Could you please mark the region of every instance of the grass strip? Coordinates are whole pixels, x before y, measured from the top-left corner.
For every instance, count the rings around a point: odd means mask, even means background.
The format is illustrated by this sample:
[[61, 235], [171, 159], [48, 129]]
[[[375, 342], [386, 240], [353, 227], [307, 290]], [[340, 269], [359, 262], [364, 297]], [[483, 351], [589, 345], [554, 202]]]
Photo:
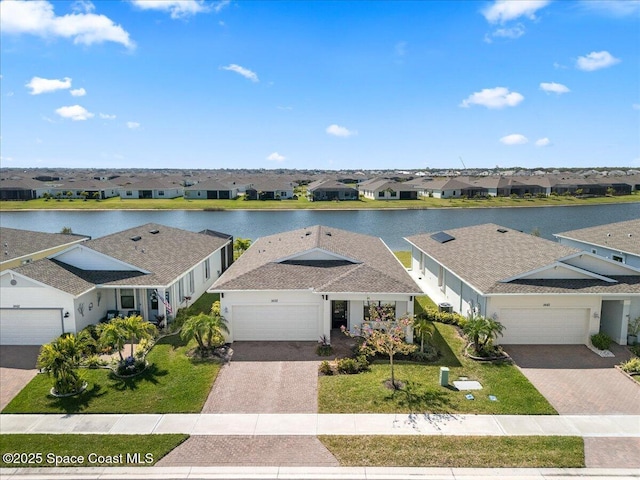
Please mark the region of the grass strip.
[[577, 468], [585, 466], [584, 453], [584, 443], [581, 437], [548, 436], [489, 437], [467, 436], [320, 436], [319, 439], [338, 460], [341, 466], [380, 466], [478, 468]]
[[0, 436], [0, 449], [2, 456], [0, 467], [9, 468], [52, 467], [144, 466], [151, 466], [187, 439], [189, 435], [179, 434], [130, 435], [58, 434], [8, 434]]

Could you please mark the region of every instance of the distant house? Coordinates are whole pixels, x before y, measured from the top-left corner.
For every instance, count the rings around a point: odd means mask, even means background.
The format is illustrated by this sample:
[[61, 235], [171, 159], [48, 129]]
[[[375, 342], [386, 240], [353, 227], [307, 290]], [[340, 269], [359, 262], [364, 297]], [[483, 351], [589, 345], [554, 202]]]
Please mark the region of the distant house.
[[627, 264], [640, 269], [640, 219], [626, 221], [553, 234], [561, 244], [588, 251], [594, 254], [619, 262]]
[[233, 237], [209, 230], [197, 233], [151, 223], [77, 244], [39, 260], [3, 270], [0, 275], [0, 345], [37, 345], [49, 342], [61, 334], [67, 332], [75, 333], [86, 327], [116, 315], [140, 314], [146, 320], [154, 321], [159, 317], [172, 318], [177, 310], [203, 294], [233, 261]]
[[358, 185], [359, 192], [366, 198], [374, 200], [414, 200], [418, 198], [418, 191], [415, 187], [408, 183], [382, 178], [377, 178], [363, 182]]
[[168, 199], [180, 197], [184, 195], [184, 186], [173, 184], [169, 184], [157, 179], [147, 179], [136, 183], [126, 185], [119, 187], [118, 192], [122, 199]]
[[601, 257], [595, 254], [493, 224], [486, 224], [406, 237], [412, 248], [411, 276], [435, 302], [463, 315], [478, 314], [496, 319], [506, 328], [497, 342], [505, 344], [589, 344], [591, 334], [605, 332], [621, 345], [626, 344], [627, 320], [640, 315], [640, 269]]
[[2, 247], [2, 255], [0, 258], [0, 271], [29, 263], [54, 254], [67, 248], [75, 244], [84, 242], [90, 239], [90, 237], [81, 235], [71, 234], [49, 233], [0, 227], [0, 243]]
[[118, 196], [118, 186], [108, 182], [92, 180], [80, 180], [78, 181], [71, 181], [56, 183], [47, 183], [43, 185], [41, 190], [39, 189], [39, 197], [43, 196], [43, 189], [50, 195], [54, 197], [61, 198], [79, 199], [83, 198], [94, 199], [105, 199]]
[[238, 189], [236, 186], [223, 183], [216, 179], [210, 179], [184, 188], [184, 197], [187, 199], [233, 199], [237, 197], [238, 193]]
[[346, 328], [352, 331], [369, 319], [369, 306], [387, 305], [393, 308], [397, 317], [413, 313], [414, 297], [420, 290], [399, 261], [380, 238], [323, 226], [314, 226], [260, 238], [219, 278], [209, 291], [221, 293], [221, 307], [230, 329], [228, 340], [284, 340], [317, 341], [322, 335], [330, 339], [332, 329]]
[[248, 185], [245, 190], [245, 198], [249, 200], [281, 200], [293, 198], [294, 192], [294, 188], [293, 184], [289, 182], [285, 182], [275, 179], [266, 179], [262, 180], [256, 181]]
[[36, 185], [38, 182], [32, 180], [14, 179], [2, 179], [0, 182], [0, 200], [30, 200], [38, 198]]
[[344, 184], [344, 183], [332, 180], [323, 179], [310, 183], [307, 188], [307, 198], [311, 201], [359, 200], [359, 193], [357, 189]]

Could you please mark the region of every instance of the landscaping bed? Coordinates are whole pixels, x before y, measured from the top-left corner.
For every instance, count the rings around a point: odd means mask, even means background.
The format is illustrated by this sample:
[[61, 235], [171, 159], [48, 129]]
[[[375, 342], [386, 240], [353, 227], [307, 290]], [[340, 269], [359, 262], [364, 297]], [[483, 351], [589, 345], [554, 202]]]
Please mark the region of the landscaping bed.
[[[406, 386], [399, 390], [390, 390], [383, 385], [389, 377], [389, 363], [379, 360], [374, 362], [368, 372], [351, 375], [321, 376], [319, 380], [319, 413], [409, 413], [413, 412], [499, 414], [558, 414], [555, 410], [515, 366], [508, 362], [476, 362], [464, 356], [465, 341], [454, 326], [437, 323], [432, 341], [442, 354], [437, 361], [431, 363], [395, 362], [396, 378]], [[483, 390], [458, 391], [450, 384], [461, 377], [480, 382]], [[441, 366], [449, 368], [449, 387], [440, 386], [439, 375]], [[470, 392], [473, 396], [473, 401], [466, 398]]]

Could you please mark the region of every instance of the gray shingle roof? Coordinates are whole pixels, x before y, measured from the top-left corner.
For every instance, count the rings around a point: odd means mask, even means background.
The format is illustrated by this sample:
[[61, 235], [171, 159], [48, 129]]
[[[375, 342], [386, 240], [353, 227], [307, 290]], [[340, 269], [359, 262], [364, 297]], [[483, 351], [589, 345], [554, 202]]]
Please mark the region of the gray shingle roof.
[[0, 243], [2, 247], [2, 254], [0, 261], [3, 262], [28, 255], [66, 245], [70, 245], [91, 238], [86, 236], [71, 234], [48, 233], [1, 227], [0, 230]]
[[[431, 238], [430, 234], [421, 234], [405, 238], [410, 242], [483, 293], [489, 293], [499, 281], [552, 264], [558, 259], [580, 251], [548, 240], [492, 224], [485, 224], [445, 231], [456, 239], [442, 244]], [[497, 229], [506, 230], [504, 234]]]
[[557, 237], [562, 237], [587, 243], [624, 252], [640, 255], [640, 219], [626, 221], [586, 228], [559, 233], [554, 235]]
[[[218, 290], [293, 290], [312, 289], [317, 292], [399, 293], [419, 294], [420, 290], [397, 259], [380, 238], [323, 226], [314, 226], [260, 238], [219, 278], [211, 289]], [[320, 261], [297, 261], [290, 258], [317, 248], [335, 254], [343, 259]]]
[[486, 293], [499, 294], [518, 294], [522, 293], [533, 294], [584, 294], [588, 293], [599, 294], [627, 294], [631, 293], [640, 294], [640, 276], [608, 276], [618, 283], [609, 283], [601, 280], [579, 279], [535, 280], [518, 280], [507, 283], [497, 283]]

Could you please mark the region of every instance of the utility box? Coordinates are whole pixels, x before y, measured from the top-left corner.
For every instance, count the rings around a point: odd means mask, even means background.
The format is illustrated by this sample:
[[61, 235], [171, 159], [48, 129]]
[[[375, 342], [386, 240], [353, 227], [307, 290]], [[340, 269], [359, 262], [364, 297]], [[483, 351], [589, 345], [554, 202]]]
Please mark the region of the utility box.
[[444, 302], [438, 304], [439, 310], [441, 312], [453, 313], [453, 307], [450, 303]]
[[440, 373], [439, 375], [440, 385], [446, 387], [449, 385], [449, 368], [447, 367], [440, 367]]

